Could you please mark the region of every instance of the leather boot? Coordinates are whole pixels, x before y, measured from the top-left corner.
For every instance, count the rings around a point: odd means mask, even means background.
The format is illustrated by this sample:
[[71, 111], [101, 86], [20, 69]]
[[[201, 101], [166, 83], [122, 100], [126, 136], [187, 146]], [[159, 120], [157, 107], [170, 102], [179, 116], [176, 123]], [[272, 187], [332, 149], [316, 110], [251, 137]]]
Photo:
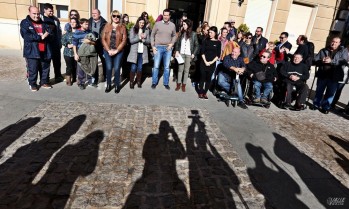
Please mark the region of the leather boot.
[[109, 93], [112, 89], [111, 85], [109, 84], [107, 84], [107, 86], [105, 90], [105, 93]]
[[136, 77], [137, 81], [137, 84], [138, 88], [142, 88], [142, 72], [137, 72], [137, 79]]
[[182, 84], [182, 92], [185, 92], [186, 90], [186, 84]]
[[66, 75], [65, 80], [66, 78], [66, 85], [71, 86], [72, 86], [71, 80], [71, 76]]
[[181, 86], [180, 82], [179, 84], [178, 82], [177, 85], [175, 89], [175, 91], [179, 91], [179, 90]]
[[130, 82], [130, 88], [133, 89], [134, 89], [134, 81], [135, 73], [134, 72], [130, 72], [130, 79], [129, 84]]

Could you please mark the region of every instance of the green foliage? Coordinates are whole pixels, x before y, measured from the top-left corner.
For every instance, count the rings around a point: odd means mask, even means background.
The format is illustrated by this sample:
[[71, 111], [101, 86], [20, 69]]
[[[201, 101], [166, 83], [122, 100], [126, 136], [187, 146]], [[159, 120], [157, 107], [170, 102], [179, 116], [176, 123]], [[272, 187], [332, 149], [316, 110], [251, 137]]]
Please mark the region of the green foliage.
[[239, 24], [241, 25], [237, 28], [239, 30], [237, 31], [242, 31], [244, 33], [250, 32], [249, 28], [244, 22], [243, 24]]
[[150, 28], [153, 28], [155, 24], [155, 20], [151, 14], [148, 18], [148, 19], [150, 23]]
[[127, 32], [128, 31], [135, 25], [135, 23], [131, 22], [130, 22], [126, 25]]

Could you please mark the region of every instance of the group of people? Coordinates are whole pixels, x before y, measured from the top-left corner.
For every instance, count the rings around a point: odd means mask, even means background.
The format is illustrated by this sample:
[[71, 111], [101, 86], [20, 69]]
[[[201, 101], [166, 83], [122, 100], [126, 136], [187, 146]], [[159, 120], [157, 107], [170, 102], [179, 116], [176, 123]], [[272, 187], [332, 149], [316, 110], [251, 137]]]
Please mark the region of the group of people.
[[[109, 22], [102, 17], [98, 9], [92, 9], [92, 17], [88, 19], [80, 18], [79, 11], [72, 9], [69, 13], [69, 21], [62, 32], [59, 19], [53, 15], [53, 5], [46, 3], [44, 7], [44, 13], [40, 14], [39, 9], [33, 6], [29, 6], [29, 14], [20, 24], [20, 31], [24, 41], [24, 48], [23, 53], [27, 63], [29, 87], [33, 91], [37, 91], [39, 87], [52, 88], [49, 81], [50, 62], [52, 58], [56, 82], [63, 81], [61, 70], [61, 47], [65, 47], [63, 54], [67, 66], [65, 79], [68, 86], [76, 82], [82, 91], [87, 85], [95, 87], [101, 82], [106, 81], [106, 94], [114, 88], [116, 93], [120, 93], [120, 69], [125, 60], [130, 63], [130, 88], [142, 87], [142, 73], [143, 65], [149, 62], [152, 55], [154, 63], [152, 70], [152, 89], [156, 89], [161, 61], [163, 65], [163, 84], [166, 89], [170, 90], [169, 80], [171, 57], [177, 59], [178, 69], [176, 76], [176, 91], [186, 91], [187, 79], [191, 78], [200, 99], [208, 100], [207, 93], [212, 84], [215, 72], [218, 76], [218, 85], [230, 95], [234, 90], [238, 95], [238, 106], [247, 109], [241, 83], [242, 79], [253, 84], [253, 90], [249, 97], [255, 103], [269, 104], [271, 100], [270, 96], [271, 92], [278, 93], [277, 98], [282, 101], [282, 107], [291, 108], [293, 89], [296, 88], [296, 102], [293, 108], [298, 111], [303, 108], [309, 89], [306, 83], [312, 61], [311, 47], [305, 35], [300, 35], [297, 40], [298, 47], [294, 54], [289, 53], [293, 45], [288, 42], [288, 32], [280, 33], [280, 41], [276, 43], [270, 42], [262, 36], [263, 28], [258, 26], [254, 35], [249, 32], [238, 31], [235, 27], [235, 21], [225, 22], [223, 27], [219, 31], [216, 26], [209, 26], [206, 21], [194, 32], [193, 27], [193, 22], [184, 15], [177, 26], [170, 21], [171, 12], [166, 8], [153, 27], [150, 25], [148, 14], [143, 12], [132, 28], [127, 31], [128, 15], [123, 15], [117, 10], [112, 11]], [[335, 37], [332, 41], [330, 46], [320, 50], [315, 59], [315, 64], [319, 66], [317, 74], [318, 78], [316, 93], [313, 109], [319, 109], [325, 113], [338, 101], [340, 93], [343, 88], [347, 74], [348, 53], [340, 47], [340, 37]], [[189, 70], [194, 62], [196, 67], [195, 73], [189, 74]], [[103, 70], [99, 70], [98, 63], [98, 57], [101, 61]], [[40, 75], [40, 85], [36, 84], [38, 75]], [[114, 78], [112, 86], [112, 77], [114, 73]], [[326, 95], [322, 96], [326, 88]]]

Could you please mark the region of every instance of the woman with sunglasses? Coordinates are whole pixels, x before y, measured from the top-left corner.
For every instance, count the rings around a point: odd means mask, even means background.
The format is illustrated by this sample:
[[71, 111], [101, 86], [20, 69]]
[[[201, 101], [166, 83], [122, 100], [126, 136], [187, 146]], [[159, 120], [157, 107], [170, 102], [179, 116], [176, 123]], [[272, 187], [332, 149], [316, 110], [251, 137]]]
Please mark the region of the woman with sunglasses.
[[142, 66], [147, 63], [148, 63], [148, 49], [147, 47], [150, 43], [150, 36], [149, 31], [150, 30], [145, 27], [145, 19], [141, 17], [139, 17], [135, 25], [130, 31], [129, 38], [131, 46], [129, 56], [128, 54], [127, 61], [133, 64], [131, 65], [130, 80], [130, 88], [134, 90], [134, 83], [135, 85], [134, 78], [137, 71], [137, 79], [136, 77], [138, 89], [139, 88], [141, 88], [142, 70]]
[[218, 30], [216, 26], [213, 26], [209, 28], [209, 34], [208, 38], [203, 41], [201, 48], [201, 55], [202, 59], [200, 67], [201, 73], [200, 83], [199, 88], [199, 98], [202, 99], [207, 100], [208, 98], [207, 94], [209, 87], [211, 83], [211, 77], [216, 67], [216, 62], [219, 58], [221, 53], [221, 43], [218, 39], [217, 41], [218, 35]]
[[122, 62], [123, 50], [126, 44], [127, 37], [127, 33], [125, 25], [121, 23], [121, 16], [119, 10], [114, 10], [111, 14], [111, 22], [106, 24], [103, 30], [101, 35], [102, 39], [103, 51], [105, 59], [106, 65], [106, 74], [107, 86], [105, 90], [106, 94], [110, 92], [112, 88], [111, 86], [112, 68], [114, 68], [114, 75], [115, 93], [120, 93], [120, 70]]
[[77, 67], [77, 63], [74, 58], [73, 43], [73, 33], [80, 27], [79, 24], [79, 20], [76, 18], [71, 18], [69, 23], [70, 23], [71, 30], [67, 31], [62, 37], [62, 45], [65, 47], [63, 53], [66, 64], [66, 83], [68, 86], [72, 86], [72, 83], [76, 82], [76, 78], [77, 74], [76, 75]]
[[78, 11], [74, 9], [73, 9], [69, 11], [69, 18], [68, 16], [69, 22], [65, 24], [63, 34], [64, 34], [69, 31], [72, 31], [71, 23], [70, 23], [72, 18], [74, 18], [78, 20], [80, 19], [80, 16]]

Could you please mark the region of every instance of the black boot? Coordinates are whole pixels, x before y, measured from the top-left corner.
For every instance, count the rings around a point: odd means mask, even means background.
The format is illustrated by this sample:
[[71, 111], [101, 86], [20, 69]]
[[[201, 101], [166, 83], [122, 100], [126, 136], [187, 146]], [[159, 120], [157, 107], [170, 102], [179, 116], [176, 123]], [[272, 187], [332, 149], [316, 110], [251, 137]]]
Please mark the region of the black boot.
[[121, 90], [120, 87], [115, 87], [115, 92], [117, 95], [120, 91]]
[[109, 93], [112, 89], [111, 85], [109, 84], [107, 84], [107, 86], [105, 90], [105, 93]]
[[130, 88], [133, 89], [134, 89], [134, 83], [135, 85], [134, 81], [135, 73], [134, 72], [130, 72], [130, 79], [129, 84], [130, 82]]
[[137, 72], [137, 79], [136, 77], [137, 81], [137, 84], [138, 88], [142, 88], [142, 72]]

